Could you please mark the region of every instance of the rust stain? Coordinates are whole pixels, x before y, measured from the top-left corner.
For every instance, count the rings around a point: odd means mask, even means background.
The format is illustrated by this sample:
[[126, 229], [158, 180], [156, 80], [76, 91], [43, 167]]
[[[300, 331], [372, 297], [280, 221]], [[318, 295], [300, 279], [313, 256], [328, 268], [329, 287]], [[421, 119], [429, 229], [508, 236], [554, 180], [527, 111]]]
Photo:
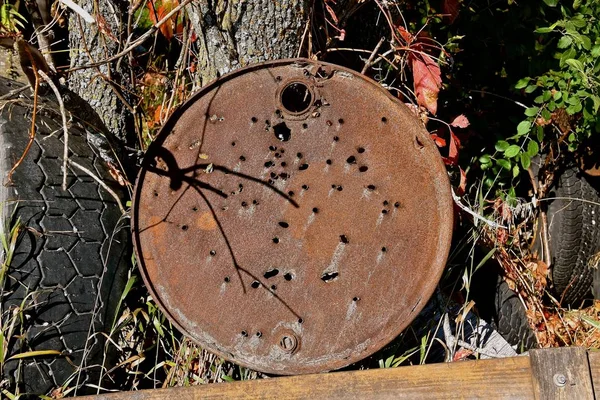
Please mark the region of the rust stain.
[[330, 64], [301, 59], [269, 62], [241, 69], [204, 88], [172, 116], [146, 154], [141, 174], [135, 188], [133, 229], [137, 253], [148, 288], [175, 325], [207, 349], [247, 367], [273, 374], [314, 373], [343, 367], [372, 354], [400, 334], [429, 299], [444, 268], [451, 238], [453, 204], [447, 174], [434, 144], [413, 113], [374, 82], [347, 69]]
[[209, 231], [213, 230], [217, 228], [217, 223], [213, 216], [211, 212], [207, 211], [201, 214], [197, 221], [197, 225], [200, 229], [205, 231]]

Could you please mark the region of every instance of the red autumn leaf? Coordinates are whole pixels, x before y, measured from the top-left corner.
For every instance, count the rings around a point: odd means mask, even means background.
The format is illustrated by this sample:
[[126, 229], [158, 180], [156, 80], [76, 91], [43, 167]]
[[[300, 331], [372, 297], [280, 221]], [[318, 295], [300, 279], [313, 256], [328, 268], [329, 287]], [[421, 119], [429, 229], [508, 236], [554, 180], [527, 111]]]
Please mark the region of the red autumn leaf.
[[458, 149], [460, 145], [460, 141], [458, 137], [450, 130], [450, 137], [448, 153], [448, 157], [443, 158], [444, 162], [448, 165], [458, 165]]
[[[160, 21], [176, 7], [179, 5], [179, 0], [164, 0], [160, 1], [152, 0], [147, 3], [149, 10], [149, 16], [152, 22], [156, 24]], [[171, 40], [174, 35], [174, 29], [179, 30], [176, 22], [177, 15], [173, 15], [170, 19], [171, 21], [166, 22], [159, 27], [160, 31], [167, 40]]]
[[460, 0], [443, 0], [442, 7], [443, 14], [445, 14], [449, 19], [451, 24], [454, 22], [458, 15], [460, 6]]
[[469, 119], [468, 121], [467, 117], [462, 114], [458, 116], [450, 123], [451, 126], [459, 128], [467, 128], [470, 124]]
[[411, 58], [414, 86], [418, 104], [425, 107], [434, 115], [437, 113], [437, 101], [442, 82], [441, 77], [441, 71], [439, 66], [429, 55], [422, 53], [411, 53], [410, 60]]
[[466, 190], [466, 184], [467, 180], [466, 179], [466, 175], [462, 168], [458, 168], [460, 169], [460, 181], [459, 186], [457, 190], [457, 194], [460, 196], [464, 195], [464, 194]]
[[445, 147], [446, 145], [446, 140], [440, 137], [436, 134], [435, 133], [431, 133], [431, 137], [438, 147]]
[[395, 27], [402, 38], [406, 43], [412, 43], [413, 39], [414, 41], [414, 36], [403, 27], [401, 26]]

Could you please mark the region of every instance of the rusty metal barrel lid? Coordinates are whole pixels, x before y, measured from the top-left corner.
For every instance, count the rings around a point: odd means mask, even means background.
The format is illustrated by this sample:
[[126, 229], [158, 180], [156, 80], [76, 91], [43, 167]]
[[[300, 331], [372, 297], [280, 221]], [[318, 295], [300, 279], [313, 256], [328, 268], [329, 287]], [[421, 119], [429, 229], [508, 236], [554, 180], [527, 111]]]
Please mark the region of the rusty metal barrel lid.
[[363, 359], [389, 343], [406, 328], [430, 298], [443, 270], [450, 246], [453, 214], [449, 180], [438, 150], [416, 116], [377, 83], [349, 69], [327, 63], [301, 59], [268, 62], [240, 69], [203, 88], [172, 116], [147, 151], [135, 189], [132, 224], [138, 262], [147, 287], [166, 315], [180, 330], [208, 350], [244, 366], [271, 374], [303, 374], [337, 369]]

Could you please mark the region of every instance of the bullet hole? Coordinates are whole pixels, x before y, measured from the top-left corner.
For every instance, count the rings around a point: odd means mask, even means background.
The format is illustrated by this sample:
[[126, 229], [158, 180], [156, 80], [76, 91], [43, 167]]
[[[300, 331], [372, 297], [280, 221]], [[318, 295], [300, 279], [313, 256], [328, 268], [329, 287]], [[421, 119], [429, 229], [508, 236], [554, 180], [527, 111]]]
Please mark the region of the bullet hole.
[[383, 200], [383, 205], [386, 206], [390, 203], [386, 200], [384, 202]]
[[424, 146], [423, 144], [418, 137], [415, 137], [415, 142], [416, 146], [418, 149], [422, 149]]
[[388, 210], [384, 209], [382, 210], [382, 214], [387, 214], [388, 212]]
[[309, 189], [309, 186], [305, 184], [303, 186], [302, 184], [302, 189], [307, 190]]
[[338, 122], [340, 125], [344, 123], [344, 121], [341, 117], [339, 120], [338, 118]]
[[251, 117], [251, 122], [253, 123], [255, 123], [259, 120], [255, 117]]
[[291, 137], [291, 131], [284, 122], [282, 122], [272, 127], [276, 138], [282, 142], [289, 141]]
[[303, 154], [301, 153], [297, 153], [296, 155], [298, 159], [302, 159], [303, 158]]
[[332, 184], [331, 187], [333, 189], [335, 189], [337, 186], [334, 184]]
[[279, 222], [279, 226], [281, 226], [283, 228], [288, 228], [289, 226], [289, 224], [287, 222], [281, 221]]
[[305, 123], [302, 124], [302, 129], [307, 129], [308, 127], [309, 126]]
[[293, 274], [292, 274], [288, 272], [284, 274], [284, 278], [286, 281], [290, 281], [294, 278]]
[[368, 166], [360, 166], [359, 168], [359, 172], [366, 172], [368, 170]]
[[340, 242], [345, 243], [343, 244], [348, 244], [349, 242], [349, 241], [346, 235], [340, 235]]
[[262, 338], [262, 334], [259, 330], [257, 333], [256, 331], [256, 337], [260, 338], [261, 336]]
[[256, 200], [252, 200], [254, 201], [252, 202], [254, 205], [258, 205], [260, 203]]
[[295, 193], [293, 192], [295, 191], [289, 191], [288, 194], [290, 197], [293, 197]]
[[285, 162], [281, 162], [281, 167], [286, 167], [287, 165], [287, 163]]
[[241, 330], [241, 334], [243, 337], [247, 337], [248, 335], [248, 334], [244, 329], [242, 332]]
[[315, 212], [315, 214], [319, 212], [319, 209], [316, 207], [315, 206], [312, 210], [314, 214]]
[[271, 186], [274, 184], [274, 180], [270, 179], [267, 181], [268, 185], [272, 185]]
[[314, 104], [317, 108], [322, 106], [322, 101], [319, 99], [317, 99]]
[[266, 271], [263, 275], [265, 279], [269, 279], [277, 275], [278, 275], [279, 271], [278, 269], [271, 269], [267, 271]]
[[243, 185], [241, 182], [238, 186], [238, 191], [240, 194], [243, 190]]
[[281, 179], [285, 180], [290, 176], [286, 173], [282, 173], [279, 175], [281, 178]]
[[358, 297], [353, 297], [352, 301], [353, 300], [355, 302], [359, 301], [361, 299]]
[[230, 281], [230, 277], [225, 277], [224, 280], [224, 282], [229, 283]]
[[264, 163], [265, 168], [269, 168], [273, 166], [275, 164], [271, 161], [268, 161]]
[[366, 187], [371, 191], [374, 191], [376, 188], [376, 186], [371, 184]]
[[333, 272], [329, 273], [324, 273], [320, 279], [327, 283], [332, 281], [336, 279], [338, 277], [339, 273], [337, 272]]
[[400, 206], [400, 204], [401, 203], [398, 202], [394, 203], [394, 207], [397, 208], [401, 207]]
[[280, 239], [277, 237], [275, 237], [272, 239], [273, 243], [277, 244], [280, 243]]
[[192, 209], [192, 211], [197, 212], [198, 211], [198, 207], [196, 206], [195, 205]]
[[310, 164], [305, 163], [299, 166], [299, 170], [303, 171], [304, 170], [308, 169], [309, 165]]
[[358, 153], [362, 153], [361, 154], [365, 152], [365, 149], [362, 147], [360, 147], [357, 149]]
[[343, 189], [344, 188], [340, 185], [338, 185], [336, 189], [338, 190], [336, 191], [342, 191]]
[[269, 150], [272, 151], [276, 151], [277, 149], [277, 147], [275, 146], [269, 146]]
[[234, 140], [232, 143], [231, 141], [231, 146], [234, 147], [236, 146], [236, 142]]
[[339, 137], [338, 136], [334, 136], [333, 139], [336, 143], [337, 142], [339, 141]]
[[214, 250], [210, 250], [209, 254], [211, 255], [209, 256], [214, 256], [216, 255], [216, 251]]
[[327, 159], [326, 162], [327, 165], [331, 165], [332, 164], [332, 160], [331, 159]]
[[273, 180], [277, 180], [278, 179], [278, 175], [274, 172], [271, 172], [270, 175]]
[[385, 247], [383, 247], [382, 246], [381, 251], [385, 253], [386, 251], [387, 253], [387, 248]]
[[302, 324], [303, 323], [303, 319], [301, 318], [299, 318], [298, 321], [298, 323]]
[[331, 126], [334, 124], [329, 120], [327, 120], [326, 123], [327, 126]]
[[387, 123], [387, 118], [386, 117], [382, 117], [381, 120], [383, 123]]
[[283, 148], [281, 148], [280, 151], [281, 154], [284, 154], [285, 153], [285, 149]]
[[244, 200], [241, 204], [242, 207], [247, 207], [247, 204]]
[[183, 231], [187, 231], [189, 229], [188, 225], [182, 225], [181, 228]]
[[243, 155], [239, 157], [239, 160], [243, 162], [244, 161], [246, 161], [246, 159]]
[[260, 282], [256, 281], [254, 281], [251, 283], [251, 287], [255, 289], [259, 288], [260, 286]]
[[276, 76], [275, 80], [279, 82], [283, 79], [282, 78], [281, 76]]
[[273, 155], [277, 158], [281, 158], [281, 154], [280, 153], [276, 153]]
[[277, 116], [281, 116], [281, 110], [277, 109], [276, 108], [275, 113]]
[[277, 289], [277, 286], [275, 285], [271, 285], [271, 288], [273, 291]]
[[155, 197], [158, 197], [159, 195], [157, 191], [154, 191], [153, 193]]
[[312, 95], [308, 87], [302, 83], [295, 82], [288, 85], [282, 90], [280, 99], [283, 106], [288, 112], [295, 113], [300, 113], [307, 110], [310, 106], [312, 102]]
[[265, 123], [265, 131], [269, 131], [269, 130], [271, 126], [271, 124], [269, 120], [266, 120]]

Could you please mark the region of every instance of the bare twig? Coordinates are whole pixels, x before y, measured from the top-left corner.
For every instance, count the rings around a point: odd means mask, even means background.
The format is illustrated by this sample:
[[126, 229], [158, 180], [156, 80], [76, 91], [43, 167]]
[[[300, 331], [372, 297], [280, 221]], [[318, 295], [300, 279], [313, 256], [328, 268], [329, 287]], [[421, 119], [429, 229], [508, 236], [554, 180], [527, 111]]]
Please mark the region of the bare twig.
[[372, 64], [372, 62], [375, 56], [378, 52], [380, 47], [382, 46], [385, 41], [385, 37], [382, 37], [372, 52], [366, 63], [361, 71], [361, 74], [365, 74], [368, 69]]
[[41, 77], [45, 80], [52, 89], [58, 102], [62, 118], [63, 136], [64, 147], [63, 150], [63, 176], [62, 189], [67, 191], [67, 171], [68, 149], [68, 142], [69, 136], [68, 132], [67, 119], [63, 100], [59, 90], [51, 79], [41, 70], [37, 71]]
[[155, 24], [145, 33], [120, 52], [104, 60], [75, 67], [68, 70], [68, 73], [82, 69], [97, 67], [117, 60], [126, 55], [154, 34], [161, 26], [167, 22], [184, 7], [195, 0], [185, 0], [176, 7]]
[[0, 101], [9, 99], [18, 94], [22, 92], [27, 90], [30, 87], [26, 85], [21, 87], [20, 87], [11, 91], [4, 95], [0, 96]]
[[125, 213], [125, 210], [121, 202], [119, 197], [110, 187], [91, 171], [83, 166], [72, 160], [68, 160], [69, 164], [74, 166], [82, 171], [88, 175], [93, 179], [109, 193], [114, 198], [118, 205], [121, 212]]
[[58, 0], [73, 11], [79, 15], [87, 22], [93, 25], [96, 21], [88, 12], [83, 9], [78, 5], [71, 0]]
[[495, 229], [499, 228], [506, 229], [508, 228], [504, 226], [492, 221], [485, 218], [473, 211], [463, 204], [462, 204], [461, 200], [455, 193], [452, 188], [452, 196], [455, 203], [458, 207], [472, 216], [476, 219], [480, 220], [490, 226], [491, 228]]

